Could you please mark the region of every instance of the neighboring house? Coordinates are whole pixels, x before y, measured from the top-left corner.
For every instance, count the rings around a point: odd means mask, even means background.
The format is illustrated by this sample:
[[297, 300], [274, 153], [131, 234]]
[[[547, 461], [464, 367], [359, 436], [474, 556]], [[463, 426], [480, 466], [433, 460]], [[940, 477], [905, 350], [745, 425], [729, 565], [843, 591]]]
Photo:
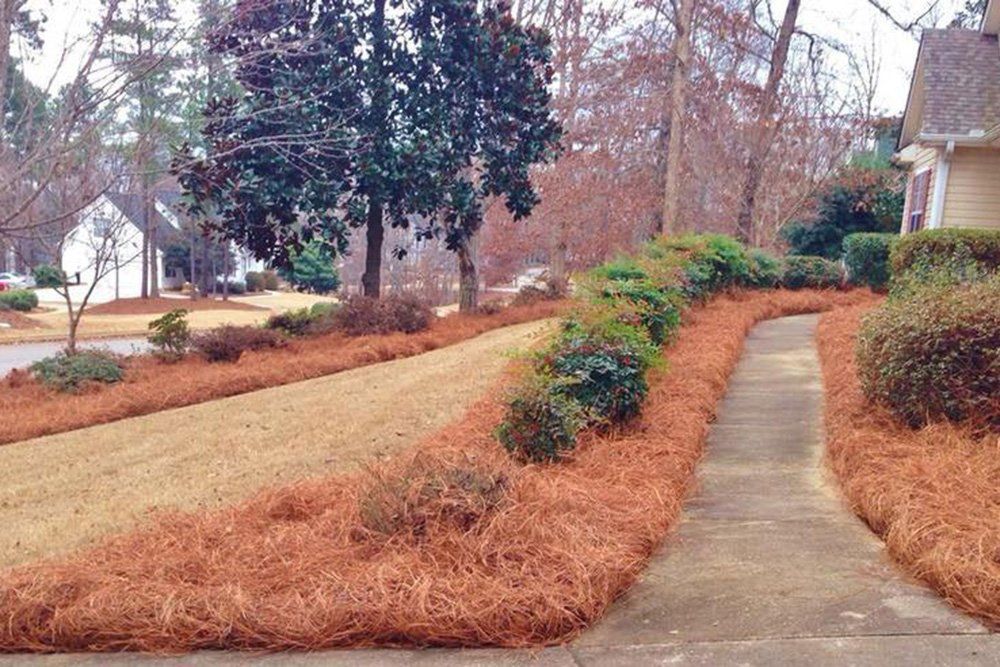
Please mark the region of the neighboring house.
[[905, 233], [927, 228], [960, 227], [1000, 228], [1000, 41], [1000, 0], [988, 0], [980, 30], [946, 29], [927, 30], [923, 33], [904, 117], [897, 160], [910, 169], [901, 232]]
[[[98, 199], [83, 212], [77, 225], [66, 235], [61, 248], [61, 266], [73, 283], [78, 280], [86, 285], [93, 280], [95, 263], [98, 257], [105, 258], [105, 267], [94, 291], [93, 302], [101, 302], [119, 298], [134, 298], [142, 295], [142, 198], [137, 194], [109, 192]], [[150, 270], [157, 272], [160, 287], [164, 289], [180, 288], [186, 277], [180, 273], [168, 273], [164, 266], [164, 252], [168, 246], [179, 241], [184, 233], [183, 216], [179, 208], [180, 194], [171, 190], [154, 191], [150, 222], [156, 226], [156, 251], [150, 259]], [[262, 271], [264, 266], [243, 250], [233, 247], [236, 260], [231, 279], [243, 282], [247, 271]]]
[[[105, 267], [95, 289], [93, 299], [97, 302], [120, 298], [132, 298], [142, 296], [142, 201], [140, 195], [110, 192], [99, 198], [83, 212], [77, 225], [66, 235], [61, 248], [61, 265], [71, 281], [89, 284], [94, 279], [96, 262], [100, 257]], [[159, 207], [153, 207], [151, 223], [157, 226], [157, 250], [150, 259], [150, 270], [158, 272], [161, 286], [168, 287], [171, 281], [163, 272], [163, 252], [165, 247], [177, 239], [180, 230], [159, 212]]]

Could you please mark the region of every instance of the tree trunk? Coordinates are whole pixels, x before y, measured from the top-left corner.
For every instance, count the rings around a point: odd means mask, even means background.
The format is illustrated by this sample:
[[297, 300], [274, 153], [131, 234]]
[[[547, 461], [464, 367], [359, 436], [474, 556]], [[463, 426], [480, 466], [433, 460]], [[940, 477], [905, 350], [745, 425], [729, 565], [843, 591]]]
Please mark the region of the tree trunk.
[[366, 246], [365, 269], [362, 278], [363, 295], [369, 297], [378, 299], [380, 297], [382, 250], [384, 233], [382, 204], [376, 200], [372, 200], [369, 205], [368, 218], [366, 224]]
[[478, 306], [478, 293], [479, 289], [477, 269], [475, 263], [475, 252], [472, 246], [472, 239], [466, 239], [459, 245], [457, 252], [459, 271], [459, 311], [465, 313], [474, 312]]
[[208, 296], [212, 288], [212, 282], [210, 279], [210, 268], [211, 264], [210, 257], [210, 245], [207, 237], [201, 236], [201, 274], [200, 278], [201, 286], [201, 296]]
[[145, 208], [143, 208], [142, 222], [143, 224], [142, 236], [141, 269], [141, 282], [140, 297], [146, 300], [149, 296], [149, 251], [150, 245], [148, 220], [145, 214]]
[[694, 0], [680, 0], [676, 25], [677, 33], [672, 47], [673, 65], [670, 105], [670, 131], [667, 149], [663, 206], [662, 213], [661, 232], [669, 235], [678, 231], [678, 217], [684, 137], [690, 66], [691, 35], [694, 11]]
[[4, 101], [2, 105], [6, 111], [7, 91], [7, 75], [10, 58], [10, 45], [15, 15], [18, 8], [13, 0], [0, 0], [0, 73], [4, 74], [0, 78], [0, 101]]
[[772, 54], [768, 78], [758, 109], [758, 115], [751, 141], [749, 153], [745, 163], [745, 172], [740, 209], [737, 221], [737, 237], [747, 245], [754, 242], [754, 217], [756, 201], [761, 179], [760, 173], [777, 129], [773, 120], [774, 111], [778, 103], [780, 85], [783, 78], [791, 40], [794, 33], [801, 0], [789, 0]]
[[147, 200], [144, 204], [149, 232], [148, 232], [150, 260], [149, 264], [150, 270], [150, 296], [157, 299], [160, 295], [160, 285], [159, 278], [160, 266], [158, 254], [158, 240], [157, 227], [153, 213], [153, 204]]
[[563, 291], [567, 284], [567, 244], [564, 238], [558, 238], [555, 243], [550, 261], [550, 283], [558, 290]]
[[231, 272], [230, 259], [230, 250], [227, 243], [223, 245], [223, 267], [222, 290], [222, 297], [223, 301], [228, 301], [229, 295], [229, 277]]

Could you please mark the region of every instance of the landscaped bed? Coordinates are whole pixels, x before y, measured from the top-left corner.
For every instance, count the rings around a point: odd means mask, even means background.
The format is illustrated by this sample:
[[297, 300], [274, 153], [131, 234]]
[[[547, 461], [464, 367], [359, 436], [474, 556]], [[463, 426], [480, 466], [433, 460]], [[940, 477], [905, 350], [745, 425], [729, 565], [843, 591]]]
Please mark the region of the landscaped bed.
[[267, 310], [266, 308], [233, 300], [225, 300], [206, 297], [194, 300], [164, 297], [157, 298], [140, 298], [120, 299], [92, 306], [85, 311], [90, 315], [137, 315], [160, 314], [168, 312], [174, 309], [182, 308], [191, 311], [224, 310], [236, 311], [240, 310], [251, 311]]
[[861, 318], [871, 307], [861, 306], [825, 314], [821, 320], [818, 335], [826, 395], [826, 427], [830, 462], [854, 510], [884, 540], [891, 556], [913, 575], [929, 584], [953, 605], [1000, 627], [1000, 434], [976, 426], [939, 420], [915, 430], [901, 421], [886, 408], [871, 405], [862, 391], [855, 354]]
[[491, 315], [453, 315], [434, 321], [427, 330], [412, 334], [350, 336], [340, 333], [291, 340], [284, 347], [245, 352], [235, 364], [213, 364], [196, 355], [190, 355], [176, 363], [166, 364], [148, 355], [130, 361], [122, 382], [71, 394], [57, 392], [38, 383], [23, 372], [10, 374], [0, 387], [0, 445], [197, 403], [321, 376], [369, 364], [413, 355], [462, 341], [494, 328], [553, 316], [564, 308], [564, 303], [545, 301], [535, 304], [511, 307]]
[[760, 320], [872, 300], [868, 292], [771, 291], [721, 296], [688, 312], [676, 342], [665, 353], [669, 371], [654, 371], [641, 417], [625, 426], [583, 431], [575, 450], [559, 464], [521, 464], [507, 455], [492, 436], [506, 409], [500, 391], [473, 408], [466, 417], [396, 459], [359, 475], [337, 476], [268, 491], [235, 508], [197, 514], [174, 514], [73, 557], [18, 569], [5, 574], [0, 585], [0, 648], [7, 650], [117, 650], [182, 651], [200, 648], [308, 648], [386, 645], [528, 646], [564, 642], [592, 623], [631, 584], [678, 515], [715, 408], [750, 328]]

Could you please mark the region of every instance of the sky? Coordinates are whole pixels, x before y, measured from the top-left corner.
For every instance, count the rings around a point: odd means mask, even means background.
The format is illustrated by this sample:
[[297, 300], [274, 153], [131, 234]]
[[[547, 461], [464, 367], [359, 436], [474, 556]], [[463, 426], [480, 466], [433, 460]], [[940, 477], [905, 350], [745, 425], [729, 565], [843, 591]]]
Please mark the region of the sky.
[[[901, 31], [884, 18], [865, 0], [802, 0], [799, 26], [805, 30], [838, 42], [858, 55], [870, 50], [872, 42], [878, 45], [876, 51], [880, 66], [879, 86], [876, 104], [878, 112], [889, 114], [901, 114], [906, 101], [910, 76], [916, 55], [919, 36]], [[36, 84], [45, 85], [54, 72], [59, 70], [59, 60], [64, 44], [86, 36], [89, 24], [100, 12], [101, 0], [29, 0], [28, 8], [41, 9], [49, 16], [43, 34], [46, 44], [41, 52], [22, 53], [27, 63], [26, 71]], [[932, 0], [882, 0], [901, 20], [908, 22], [923, 11]], [[947, 24], [962, 4], [961, 0], [940, 0], [933, 18], [938, 26]], [[175, 3], [179, 16], [193, 16], [190, 0], [181, 0]], [[846, 68], [846, 57], [831, 53], [831, 66]], [[774, 11], [778, 16], [784, 10], [785, 0], [774, 0]], [[74, 69], [70, 64], [62, 69], [70, 72]]]

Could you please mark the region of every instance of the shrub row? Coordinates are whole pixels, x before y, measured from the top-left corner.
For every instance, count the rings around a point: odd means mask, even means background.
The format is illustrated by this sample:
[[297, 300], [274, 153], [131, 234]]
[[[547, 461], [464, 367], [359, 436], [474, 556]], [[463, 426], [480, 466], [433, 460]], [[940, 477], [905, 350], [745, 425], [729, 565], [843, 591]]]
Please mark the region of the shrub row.
[[691, 302], [703, 301], [719, 291], [735, 287], [772, 288], [793, 278], [796, 287], [829, 287], [841, 284], [837, 265], [804, 257], [784, 262], [759, 251], [749, 251], [729, 237], [718, 235], [689, 235], [650, 242], [636, 257], [619, 259], [592, 270], [581, 283], [582, 304], [563, 323], [560, 333], [551, 344], [533, 358], [525, 381], [512, 390], [505, 417], [495, 432], [502, 445], [522, 461], [556, 461], [575, 447], [578, 432], [585, 427], [605, 428], [628, 422], [639, 414], [648, 389], [647, 373], [660, 362], [659, 346], [671, 342], [680, 326], [682, 312]]
[[273, 291], [279, 289], [279, 281], [277, 273], [271, 270], [260, 272], [247, 272], [244, 276], [246, 291], [251, 292]]
[[38, 306], [38, 299], [37, 295], [34, 291], [22, 289], [14, 290], [0, 292], [0, 310], [12, 310], [24, 312], [29, 312]]

